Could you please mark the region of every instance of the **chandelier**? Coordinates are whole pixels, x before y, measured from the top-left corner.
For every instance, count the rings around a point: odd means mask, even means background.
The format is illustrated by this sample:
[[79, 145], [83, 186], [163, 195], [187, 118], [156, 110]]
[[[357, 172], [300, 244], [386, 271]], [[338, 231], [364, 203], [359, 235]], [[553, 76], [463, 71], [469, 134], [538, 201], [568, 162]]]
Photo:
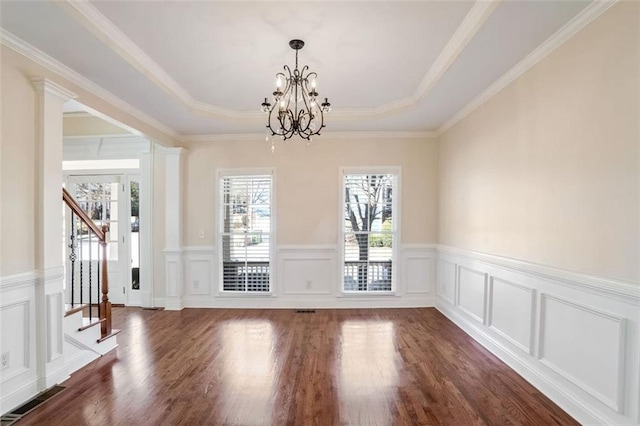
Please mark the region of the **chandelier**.
[[273, 93], [273, 105], [265, 98], [262, 104], [262, 111], [268, 114], [267, 132], [271, 132], [271, 136], [280, 136], [284, 141], [296, 135], [311, 142], [313, 135], [320, 135], [320, 131], [324, 126], [324, 115], [332, 109], [327, 97], [319, 106], [317, 99], [318, 95], [316, 90], [317, 82], [317, 73], [309, 71], [309, 67], [305, 65], [302, 70], [298, 70], [298, 51], [303, 48], [304, 44], [302, 40], [294, 39], [289, 42], [289, 46], [296, 51], [295, 68], [292, 72], [288, 65], [283, 66], [286, 73], [276, 73], [276, 89]]

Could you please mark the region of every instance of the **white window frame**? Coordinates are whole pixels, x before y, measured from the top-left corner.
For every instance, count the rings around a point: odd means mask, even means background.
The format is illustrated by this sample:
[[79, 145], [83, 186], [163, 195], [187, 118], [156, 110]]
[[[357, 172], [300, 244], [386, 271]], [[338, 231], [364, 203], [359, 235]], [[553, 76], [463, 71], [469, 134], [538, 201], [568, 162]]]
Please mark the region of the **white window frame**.
[[[276, 237], [277, 233], [276, 202], [276, 189], [277, 185], [276, 172], [275, 168], [235, 168], [233, 169], [218, 169], [216, 175], [216, 180], [215, 184], [216, 190], [215, 228], [216, 242], [216, 263], [218, 271], [218, 285], [216, 288], [216, 295], [222, 297], [270, 297], [276, 295]], [[222, 222], [224, 215], [222, 210], [224, 197], [221, 186], [221, 182], [224, 177], [243, 176], [263, 176], [267, 175], [271, 176], [270, 206], [271, 210], [269, 257], [269, 291], [265, 292], [239, 291], [224, 290], [224, 281], [223, 277], [224, 271], [222, 265], [223, 244], [221, 236]]]
[[[400, 295], [399, 282], [399, 274], [401, 230], [401, 191], [402, 187], [401, 178], [402, 175], [400, 166], [366, 166], [364, 167], [340, 167], [339, 172], [340, 192], [338, 211], [339, 215], [338, 238], [339, 262], [338, 281], [338, 295], [345, 296], [358, 297]], [[395, 183], [393, 187], [392, 209], [393, 213], [392, 268], [391, 290], [387, 291], [344, 291], [345, 240], [345, 205], [346, 201], [345, 196], [345, 176], [352, 174], [390, 174], [395, 176]]]

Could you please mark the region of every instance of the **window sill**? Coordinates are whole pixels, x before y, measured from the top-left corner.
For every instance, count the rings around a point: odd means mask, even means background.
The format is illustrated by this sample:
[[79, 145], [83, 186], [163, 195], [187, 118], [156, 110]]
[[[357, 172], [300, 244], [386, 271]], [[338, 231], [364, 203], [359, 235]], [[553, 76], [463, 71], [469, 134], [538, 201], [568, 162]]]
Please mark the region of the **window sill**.
[[216, 297], [229, 298], [234, 298], [232, 297], [241, 298], [262, 298], [271, 297], [275, 295], [274, 291], [266, 292], [254, 292], [232, 291], [219, 291]]
[[392, 296], [396, 297], [399, 296], [399, 292], [391, 290], [393, 291], [351, 291], [347, 292], [343, 291], [340, 291], [340, 297], [367, 297], [371, 296], [376, 297], [387, 296]]

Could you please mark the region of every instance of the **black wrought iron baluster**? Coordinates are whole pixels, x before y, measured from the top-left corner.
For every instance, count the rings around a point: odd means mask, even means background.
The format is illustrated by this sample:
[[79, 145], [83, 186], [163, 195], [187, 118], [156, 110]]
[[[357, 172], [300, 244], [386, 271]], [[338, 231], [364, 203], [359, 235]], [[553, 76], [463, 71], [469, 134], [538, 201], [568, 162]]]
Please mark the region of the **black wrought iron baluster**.
[[84, 303], [83, 294], [83, 262], [84, 260], [83, 251], [82, 234], [84, 225], [85, 224], [81, 223], [81, 230], [79, 238], [78, 237], [79, 241], [80, 273], [80, 304]]
[[98, 310], [97, 317], [99, 319], [101, 318], [100, 299], [101, 288], [100, 273], [100, 269], [101, 251], [99, 247], [98, 250], [98, 254], [97, 258], [98, 258], [97, 279], [96, 291], [97, 309]]
[[76, 227], [75, 214], [71, 210], [71, 226], [70, 243], [68, 247], [70, 248], [69, 260], [71, 261], [71, 298], [70, 303], [73, 308], [74, 305], [74, 296], [75, 274], [75, 262], [77, 257], [75, 250], [75, 239]]
[[92, 319], [92, 299], [91, 295], [92, 285], [92, 260], [93, 262], [92, 255], [92, 233], [90, 229], [88, 233], [89, 253], [89, 265], [88, 263], [89, 271], [89, 285], [88, 289], [89, 301], [89, 323]]

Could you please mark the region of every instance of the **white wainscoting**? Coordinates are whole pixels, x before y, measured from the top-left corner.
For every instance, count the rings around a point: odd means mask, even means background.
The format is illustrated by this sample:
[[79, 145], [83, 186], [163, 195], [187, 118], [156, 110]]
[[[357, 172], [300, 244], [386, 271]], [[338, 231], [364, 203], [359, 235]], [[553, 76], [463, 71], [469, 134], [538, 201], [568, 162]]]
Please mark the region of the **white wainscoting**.
[[466, 313], [471, 318], [480, 323], [485, 323], [486, 310], [485, 310], [487, 299], [487, 274], [480, 271], [462, 266], [458, 266], [457, 296], [456, 305], [461, 311]]
[[36, 361], [36, 288], [39, 278], [35, 271], [11, 276], [0, 277], [0, 354], [5, 357], [6, 365], [0, 364], [0, 414], [12, 409], [27, 400], [38, 392], [38, 381]]
[[433, 245], [420, 245], [408, 244], [402, 246], [400, 253], [400, 273], [401, 293], [405, 296], [416, 296], [424, 298], [427, 302], [428, 306], [433, 306], [435, 302], [435, 283], [437, 271], [437, 253]]
[[635, 284], [602, 279], [505, 258], [441, 246], [438, 250], [437, 308], [479, 342], [495, 354], [583, 424], [638, 424], [640, 420], [638, 407], [640, 396], [640, 287]]
[[278, 263], [277, 276], [280, 277], [276, 291], [280, 296], [288, 296], [305, 298], [321, 296], [335, 296], [338, 292], [338, 283], [336, 271], [338, 266], [337, 252], [335, 246], [280, 246], [277, 251]]
[[[215, 247], [187, 247], [183, 249], [184, 279], [184, 293], [181, 304], [185, 307], [275, 308], [351, 308], [390, 307], [415, 307], [434, 306], [437, 251], [434, 245], [416, 245], [403, 245], [398, 262], [397, 293], [390, 295], [343, 295], [340, 290], [339, 278], [341, 269], [337, 247], [332, 245], [280, 245], [276, 251], [273, 291], [270, 295], [247, 295], [237, 296], [222, 294], [219, 290], [219, 275]], [[156, 306], [163, 306], [167, 302], [162, 299], [155, 299]]]

